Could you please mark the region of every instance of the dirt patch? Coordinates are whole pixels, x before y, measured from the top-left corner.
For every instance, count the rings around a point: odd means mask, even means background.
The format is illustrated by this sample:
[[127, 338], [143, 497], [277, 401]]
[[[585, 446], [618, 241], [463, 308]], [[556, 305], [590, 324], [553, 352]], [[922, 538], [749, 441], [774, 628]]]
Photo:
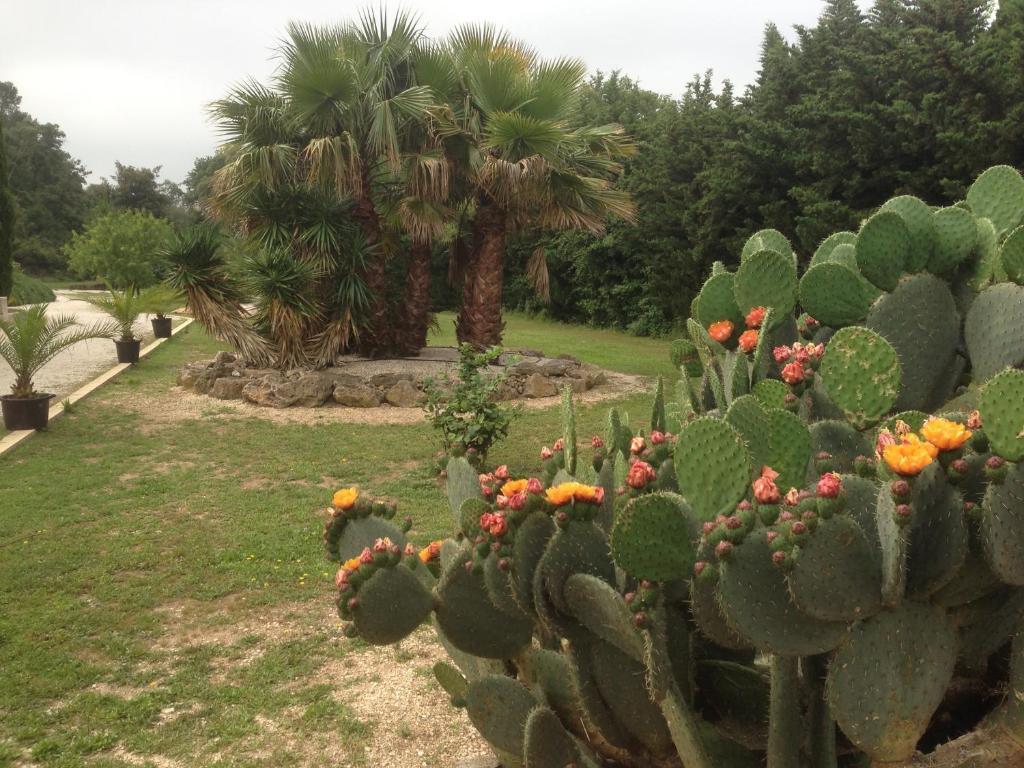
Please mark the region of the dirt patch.
[[374, 724], [373, 739], [365, 748], [365, 758], [368, 766], [388, 765], [397, 768], [420, 768], [424, 766], [456, 766], [461, 760], [490, 754], [490, 749], [471, 724], [464, 710], [454, 708], [434, 678], [431, 669], [435, 662], [447, 659], [447, 655], [437, 641], [433, 629], [424, 627], [395, 647], [372, 647], [327, 664], [316, 676], [317, 681], [337, 685], [335, 697], [351, 709], [362, 721]]

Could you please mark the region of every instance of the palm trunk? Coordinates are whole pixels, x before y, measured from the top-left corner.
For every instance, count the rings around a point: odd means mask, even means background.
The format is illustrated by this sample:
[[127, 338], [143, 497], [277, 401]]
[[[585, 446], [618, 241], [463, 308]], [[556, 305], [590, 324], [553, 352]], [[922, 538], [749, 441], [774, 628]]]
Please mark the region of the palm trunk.
[[503, 210], [485, 203], [478, 209], [474, 223], [473, 249], [466, 268], [460, 314], [456, 323], [457, 337], [460, 343], [468, 343], [478, 349], [483, 349], [500, 344], [504, 325], [501, 315], [501, 308], [503, 281], [503, 267], [508, 231], [507, 218]]
[[431, 261], [432, 251], [430, 243], [420, 242], [413, 242], [410, 252], [404, 299], [404, 313], [401, 336], [397, 341], [397, 345], [402, 354], [415, 355], [426, 345], [431, 303], [430, 298]]
[[[384, 259], [378, 255], [365, 266], [363, 278], [369, 293], [369, 306], [364, 327], [360, 335], [360, 347], [363, 354], [373, 357], [385, 356], [392, 351], [394, 342], [393, 326], [390, 321], [386, 294], [387, 283]], [[368, 171], [363, 169], [362, 190], [353, 212], [353, 216], [359, 223], [367, 244], [376, 245], [381, 241], [380, 220], [371, 196], [371, 184]]]

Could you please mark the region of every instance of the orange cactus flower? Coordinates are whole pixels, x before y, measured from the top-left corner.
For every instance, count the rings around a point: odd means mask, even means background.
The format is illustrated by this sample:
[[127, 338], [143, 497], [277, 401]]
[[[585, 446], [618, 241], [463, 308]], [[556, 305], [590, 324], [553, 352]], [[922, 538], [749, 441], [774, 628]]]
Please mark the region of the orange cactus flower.
[[740, 349], [744, 352], [748, 353], [754, 351], [758, 344], [759, 334], [757, 330], [748, 330], [740, 335], [738, 342]]
[[548, 501], [556, 506], [563, 506], [571, 502], [576, 501], [598, 504], [602, 502], [604, 497], [604, 488], [591, 486], [575, 482], [567, 482], [548, 488], [545, 494]]
[[764, 306], [758, 306], [751, 309], [745, 318], [745, 322], [748, 328], [753, 329], [759, 329], [763, 323], [767, 311]]
[[707, 330], [711, 338], [717, 342], [724, 343], [730, 339], [734, 330], [734, 324], [728, 320], [724, 320], [710, 324]]
[[501, 494], [504, 496], [509, 498], [519, 493], [527, 491], [528, 479], [520, 479], [518, 480], [511, 480], [505, 483], [501, 487]]
[[905, 476], [915, 476], [935, 460], [939, 449], [931, 443], [922, 441], [916, 434], [905, 434], [900, 443], [885, 446], [883, 450], [883, 457], [888, 467], [898, 474]]
[[436, 559], [440, 556], [440, 552], [442, 543], [440, 539], [432, 542], [418, 552], [418, 556], [421, 562], [426, 563]]
[[920, 430], [921, 434], [928, 442], [942, 451], [949, 451], [958, 449], [972, 436], [972, 432], [963, 425], [947, 419], [934, 417], [927, 420]]
[[342, 568], [351, 571], [357, 570], [361, 562], [359, 557], [355, 557], [347, 560], [342, 564]]
[[333, 495], [332, 504], [335, 509], [340, 510], [347, 510], [352, 508], [358, 499], [359, 493], [358, 488], [353, 486], [348, 488], [339, 490]]

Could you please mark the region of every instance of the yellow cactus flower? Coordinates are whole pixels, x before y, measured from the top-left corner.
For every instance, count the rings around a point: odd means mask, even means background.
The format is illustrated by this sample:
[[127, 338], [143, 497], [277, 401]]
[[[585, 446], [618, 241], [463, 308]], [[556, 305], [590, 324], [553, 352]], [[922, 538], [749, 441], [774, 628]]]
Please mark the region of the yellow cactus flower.
[[502, 495], [509, 498], [519, 493], [524, 493], [527, 489], [528, 483], [528, 479], [520, 479], [518, 480], [511, 480], [503, 484], [500, 490]]
[[887, 465], [892, 471], [905, 476], [913, 476], [918, 474], [927, 466], [935, 460], [939, 449], [931, 443], [922, 441], [916, 434], [905, 434], [900, 443], [888, 445], [883, 449], [883, 457]]
[[352, 508], [355, 504], [359, 496], [358, 488], [353, 487], [339, 490], [333, 495], [332, 504], [335, 509], [340, 510], [347, 510]]
[[563, 506], [573, 501], [580, 501], [598, 504], [602, 502], [604, 497], [604, 488], [597, 486], [591, 486], [575, 482], [567, 482], [548, 488], [545, 495], [548, 501], [556, 506]]
[[921, 428], [921, 435], [931, 444], [943, 451], [949, 451], [958, 449], [972, 436], [972, 432], [963, 425], [953, 421], [942, 418], [933, 417], [927, 420]]
[[440, 540], [435, 540], [419, 551], [418, 556], [421, 562], [427, 563], [438, 558], [440, 554], [441, 547], [443, 542]]
[[342, 564], [342, 568], [351, 571], [357, 570], [360, 564], [360, 557], [355, 557], [347, 560]]

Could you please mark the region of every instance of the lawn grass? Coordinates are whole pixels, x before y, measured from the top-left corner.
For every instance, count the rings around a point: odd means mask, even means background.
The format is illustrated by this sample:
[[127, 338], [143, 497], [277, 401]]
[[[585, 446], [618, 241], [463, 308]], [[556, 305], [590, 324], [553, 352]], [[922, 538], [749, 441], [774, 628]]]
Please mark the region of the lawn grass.
[[[161, 766], [278, 766], [322, 764], [365, 766], [362, 748], [374, 740], [375, 719], [358, 716], [344, 699], [344, 680], [324, 679], [323, 670], [342, 664], [359, 670], [364, 646], [341, 638], [332, 603], [332, 572], [321, 551], [322, 512], [335, 486], [357, 483], [367, 493], [393, 498], [416, 522], [410, 537], [420, 544], [448, 533], [451, 522], [443, 494], [428, 465], [438, 443], [426, 424], [398, 426], [328, 423], [312, 426], [242, 418], [212, 402], [199, 417], [173, 420], [125, 406], [134, 395], [173, 397], [175, 373], [185, 362], [211, 356], [218, 346], [193, 326], [41, 433], [0, 459], [0, 766], [124, 766], [154, 763]], [[569, 351], [587, 360], [630, 373], [668, 373], [667, 343], [513, 317], [508, 327], [508, 345], [539, 347], [549, 354]], [[557, 410], [526, 411], [491, 457], [519, 474], [536, 469], [537, 446], [558, 436]], [[601, 430], [609, 402], [580, 409], [580, 436]], [[650, 397], [636, 394], [616, 403], [636, 417], [646, 416]]]

